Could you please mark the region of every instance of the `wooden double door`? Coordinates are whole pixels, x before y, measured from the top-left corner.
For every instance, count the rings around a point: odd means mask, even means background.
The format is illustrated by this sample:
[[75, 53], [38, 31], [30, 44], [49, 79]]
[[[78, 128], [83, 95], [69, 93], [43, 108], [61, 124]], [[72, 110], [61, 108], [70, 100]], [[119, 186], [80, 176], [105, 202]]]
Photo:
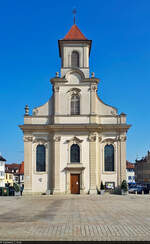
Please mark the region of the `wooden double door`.
[[71, 177], [70, 181], [71, 185], [71, 194], [80, 194], [80, 174], [71, 174], [70, 177]]

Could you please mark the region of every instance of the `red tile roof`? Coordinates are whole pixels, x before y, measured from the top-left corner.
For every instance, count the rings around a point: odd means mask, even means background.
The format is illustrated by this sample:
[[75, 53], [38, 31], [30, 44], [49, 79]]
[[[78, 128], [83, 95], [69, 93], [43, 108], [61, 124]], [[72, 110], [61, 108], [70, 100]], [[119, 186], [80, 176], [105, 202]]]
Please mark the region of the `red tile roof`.
[[22, 164], [14, 164], [16, 163], [10, 164], [5, 164], [5, 172], [7, 172], [11, 173], [12, 172], [14, 174], [24, 174], [24, 162], [20, 163]]
[[129, 169], [134, 169], [135, 167], [135, 165], [134, 164], [127, 161], [126, 162], [126, 168]]
[[8, 167], [10, 169], [18, 168], [19, 170], [20, 164], [12, 163], [14, 164], [5, 164], [5, 167]]
[[64, 40], [87, 40], [87, 39], [80, 30], [77, 26], [78, 25], [74, 24], [66, 35], [63, 39]]
[[22, 162], [20, 166], [19, 172], [20, 174], [24, 174], [24, 162]]

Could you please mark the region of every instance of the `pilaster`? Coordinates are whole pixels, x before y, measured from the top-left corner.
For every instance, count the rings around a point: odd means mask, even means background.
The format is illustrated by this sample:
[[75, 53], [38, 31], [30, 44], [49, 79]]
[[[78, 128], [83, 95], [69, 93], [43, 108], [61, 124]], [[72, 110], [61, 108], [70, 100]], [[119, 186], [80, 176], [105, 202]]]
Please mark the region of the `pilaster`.
[[96, 123], [96, 96], [97, 86], [96, 84], [92, 84], [90, 90], [90, 104], [91, 104], [90, 109], [91, 113], [90, 111], [90, 123]]
[[121, 156], [120, 151], [121, 149], [120, 148], [121, 144], [120, 139], [118, 136], [117, 145], [117, 186], [120, 186], [121, 184]]
[[52, 158], [52, 152], [51, 154], [52, 148], [51, 150], [52, 146], [51, 148], [52, 142], [50, 137], [47, 143], [48, 151], [48, 157], [47, 172], [48, 172], [47, 179], [47, 194], [50, 194], [51, 193], [50, 188], [51, 190], [51, 172]]
[[24, 189], [23, 194], [33, 193], [32, 192], [32, 140], [33, 140], [32, 136], [28, 135], [24, 135]]
[[102, 165], [101, 158], [102, 160], [101, 151], [101, 147], [102, 137], [100, 136], [99, 135], [97, 144], [96, 157], [97, 155], [96, 160], [97, 163], [96, 168], [97, 168], [96, 173], [97, 171], [96, 180], [98, 190], [100, 190], [101, 182], [102, 167]]
[[54, 149], [54, 156], [53, 160], [54, 164], [54, 186], [53, 193], [59, 193], [60, 191], [60, 143], [61, 137], [56, 135], [55, 135], [53, 139]]
[[126, 180], [126, 137], [125, 135], [121, 135], [120, 138], [120, 151], [121, 159], [120, 168], [121, 166], [120, 171], [121, 173], [120, 177], [120, 181], [123, 182], [121, 181]]
[[[54, 115], [59, 115], [59, 86], [54, 85], [56, 86], [53, 87], [54, 93]], [[55, 121], [57, 124], [58, 122], [57, 120], [57, 122]], [[58, 118], [56, 119], [58, 120]]]
[[88, 138], [89, 142], [89, 165], [90, 163], [89, 168], [90, 172], [89, 173], [89, 180], [90, 190], [89, 188], [90, 194], [95, 194], [97, 193], [96, 184], [96, 134], [90, 134]]

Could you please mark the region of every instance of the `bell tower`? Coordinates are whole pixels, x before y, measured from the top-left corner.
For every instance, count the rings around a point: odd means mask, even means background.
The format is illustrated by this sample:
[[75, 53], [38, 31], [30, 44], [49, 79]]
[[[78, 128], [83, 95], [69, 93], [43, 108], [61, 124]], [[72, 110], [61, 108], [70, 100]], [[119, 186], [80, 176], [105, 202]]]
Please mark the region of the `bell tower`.
[[70, 30], [69, 31], [64, 38], [58, 41], [59, 49], [59, 55], [61, 59], [61, 78], [63, 78], [66, 74], [68, 71], [76, 69], [77, 70], [81, 70], [86, 78], [89, 78], [89, 58], [90, 54], [91, 46], [92, 41], [87, 39], [80, 30], [75, 23], [74, 23]]

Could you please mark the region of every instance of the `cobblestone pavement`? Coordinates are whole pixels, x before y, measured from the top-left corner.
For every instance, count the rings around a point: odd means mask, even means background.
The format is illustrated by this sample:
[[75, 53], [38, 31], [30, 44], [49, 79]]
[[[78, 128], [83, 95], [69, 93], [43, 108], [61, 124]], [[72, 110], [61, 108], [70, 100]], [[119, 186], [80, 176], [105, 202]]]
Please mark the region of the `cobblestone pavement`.
[[132, 240], [150, 240], [150, 195], [134, 195], [120, 196], [107, 194], [105, 195], [72, 195], [54, 196], [14, 197], [0, 197], [0, 240], [81, 240], [100, 240], [104, 241], [108, 240], [125, 240], [123, 241]]

